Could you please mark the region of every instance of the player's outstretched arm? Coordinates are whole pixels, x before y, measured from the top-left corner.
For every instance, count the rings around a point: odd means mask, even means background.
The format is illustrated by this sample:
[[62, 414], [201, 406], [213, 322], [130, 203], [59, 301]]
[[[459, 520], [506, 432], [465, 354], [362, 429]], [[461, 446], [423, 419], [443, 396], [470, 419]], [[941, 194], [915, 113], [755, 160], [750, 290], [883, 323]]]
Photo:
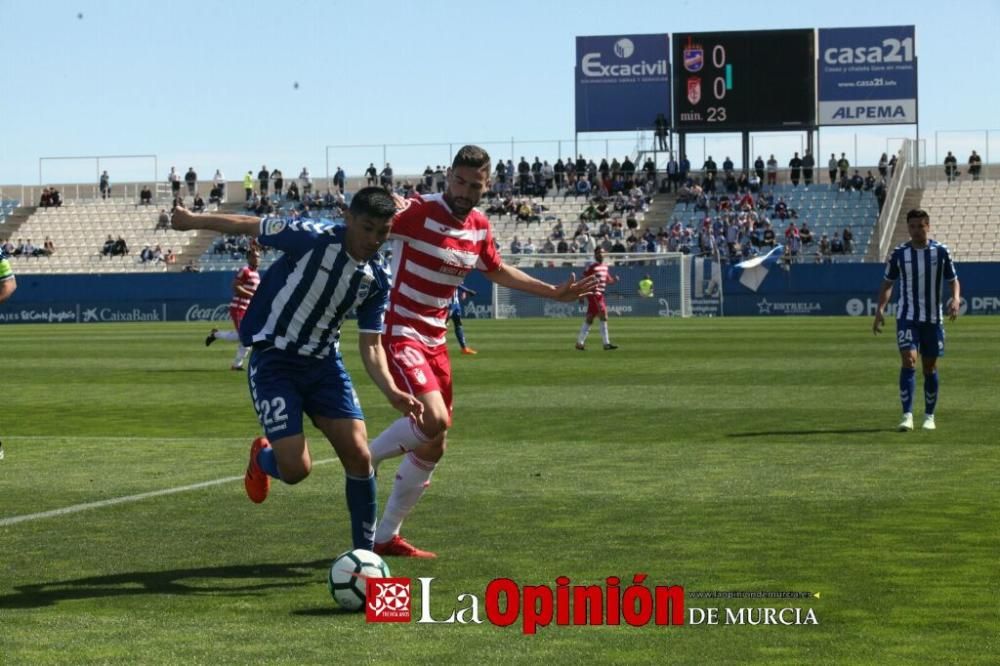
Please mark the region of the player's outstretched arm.
[[179, 205], [174, 211], [171, 218], [171, 225], [173, 229], [181, 231], [192, 230], [209, 230], [231, 235], [241, 235], [258, 236], [260, 229], [260, 218], [252, 216], [209, 213], [194, 214]]
[[890, 300], [893, 287], [895, 281], [889, 280], [883, 280], [878, 296], [878, 303], [872, 326], [873, 334], [878, 335], [881, 331], [884, 324], [884, 310]]
[[398, 389], [389, 371], [388, 364], [381, 342], [381, 334], [362, 332], [359, 336], [359, 349], [363, 363], [368, 374], [393, 407], [405, 415], [412, 416], [418, 418], [422, 415], [423, 407], [422, 403], [412, 395]]
[[554, 285], [535, 279], [517, 268], [504, 264], [497, 270], [483, 274], [493, 282], [502, 286], [530, 293], [534, 295], [559, 301], [568, 302], [593, 293], [598, 285], [599, 278], [593, 275], [576, 282], [575, 274], [571, 273], [569, 278], [560, 285]]

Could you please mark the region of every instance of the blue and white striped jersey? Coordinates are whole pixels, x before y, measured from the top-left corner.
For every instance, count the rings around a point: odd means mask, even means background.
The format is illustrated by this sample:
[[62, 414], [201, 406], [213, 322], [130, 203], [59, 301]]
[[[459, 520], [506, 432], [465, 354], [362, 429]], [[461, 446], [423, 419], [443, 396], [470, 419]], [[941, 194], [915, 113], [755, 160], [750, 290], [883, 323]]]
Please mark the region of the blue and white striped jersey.
[[896, 247], [892, 252], [886, 264], [885, 279], [899, 282], [897, 318], [910, 321], [939, 324], [943, 322], [941, 293], [943, 280], [952, 281], [958, 278], [947, 246], [929, 239], [925, 249], [917, 249], [912, 246], [912, 242], [907, 242]]
[[377, 256], [365, 262], [358, 262], [349, 255], [345, 244], [346, 226], [321, 224], [316, 222], [269, 217], [261, 219], [259, 240], [261, 244], [282, 250], [284, 254], [265, 273], [240, 326], [241, 344], [269, 343], [280, 349], [305, 356], [324, 358], [339, 351], [340, 327], [349, 312], [356, 307], [359, 331], [382, 333], [391, 283]]

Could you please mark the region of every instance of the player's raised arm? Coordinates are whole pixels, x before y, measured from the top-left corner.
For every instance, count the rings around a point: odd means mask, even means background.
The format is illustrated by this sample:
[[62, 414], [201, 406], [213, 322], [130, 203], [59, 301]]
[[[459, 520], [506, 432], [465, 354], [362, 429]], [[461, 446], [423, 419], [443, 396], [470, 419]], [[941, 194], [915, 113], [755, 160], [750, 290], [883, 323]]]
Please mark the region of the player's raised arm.
[[386, 397], [392, 406], [403, 414], [419, 418], [423, 410], [423, 404], [412, 395], [398, 389], [390, 373], [379, 333], [365, 332], [359, 332], [359, 350], [366, 371], [376, 385]]
[[260, 218], [254, 216], [208, 213], [193, 214], [179, 205], [174, 211], [171, 218], [171, 225], [173, 229], [181, 231], [192, 230], [210, 230], [229, 235], [240, 235], [257, 236], [260, 228]]
[[485, 276], [493, 282], [502, 286], [530, 293], [534, 295], [559, 301], [568, 302], [593, 293], [600, 279], [595, 274], [576, 282], [575, 274], [571, 273], [569, 278], [560, 285], [553, 285], [534, 278], [514, 267], [504, 264], [497, 270], [484, 273]]

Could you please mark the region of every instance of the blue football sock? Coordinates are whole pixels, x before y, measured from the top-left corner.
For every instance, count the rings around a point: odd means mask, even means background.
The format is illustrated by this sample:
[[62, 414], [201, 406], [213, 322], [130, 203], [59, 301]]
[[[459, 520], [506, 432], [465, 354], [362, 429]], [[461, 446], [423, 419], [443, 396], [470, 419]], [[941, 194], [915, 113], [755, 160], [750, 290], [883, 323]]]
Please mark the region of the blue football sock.
[[912, 413], [912, 404], [916, 386], [915, 376], [917, 371], [913, 368], [901, 368], [899, 377], [900, 397], [902, 403], [903, 413]]
[[370, 473], [368, 477], [359, 477], [346, 474], [345, 492], [350, 515], [353, 547], [368, 550], [372, 550], [374, 546], [374, 539], [377, 517], [376, 483], [374, 473]]
[[281, 478], [273, 449], [269, 447], [260, 450], [257, 455], [257, 462], [260, 468], [267, 474], [272, 477], [280, 480]]
[[924, 376], [925, 415], [933, 415], [935, 409], [938, 396], [939, 381], [938, 376], [936, 369], [933, 373]]
[[460, 325], [455, 325], [456, 336], [461, 348], [465, 349], [467, 345], [464, 334], [463, 327]]

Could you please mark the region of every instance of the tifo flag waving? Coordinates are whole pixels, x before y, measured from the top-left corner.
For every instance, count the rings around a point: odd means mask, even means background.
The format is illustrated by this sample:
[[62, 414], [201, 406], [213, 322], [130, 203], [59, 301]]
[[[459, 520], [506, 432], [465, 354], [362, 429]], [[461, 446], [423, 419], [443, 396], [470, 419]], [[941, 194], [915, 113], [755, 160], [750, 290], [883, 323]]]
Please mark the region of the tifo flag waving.
[[766, 277], [770, 268], [780, 260], [784, 251], [784, 245], [778, 245], [766, 254], [735, 264], [732, 268], [731, 277], [738, 278], [740, 283], [755, 293]]

